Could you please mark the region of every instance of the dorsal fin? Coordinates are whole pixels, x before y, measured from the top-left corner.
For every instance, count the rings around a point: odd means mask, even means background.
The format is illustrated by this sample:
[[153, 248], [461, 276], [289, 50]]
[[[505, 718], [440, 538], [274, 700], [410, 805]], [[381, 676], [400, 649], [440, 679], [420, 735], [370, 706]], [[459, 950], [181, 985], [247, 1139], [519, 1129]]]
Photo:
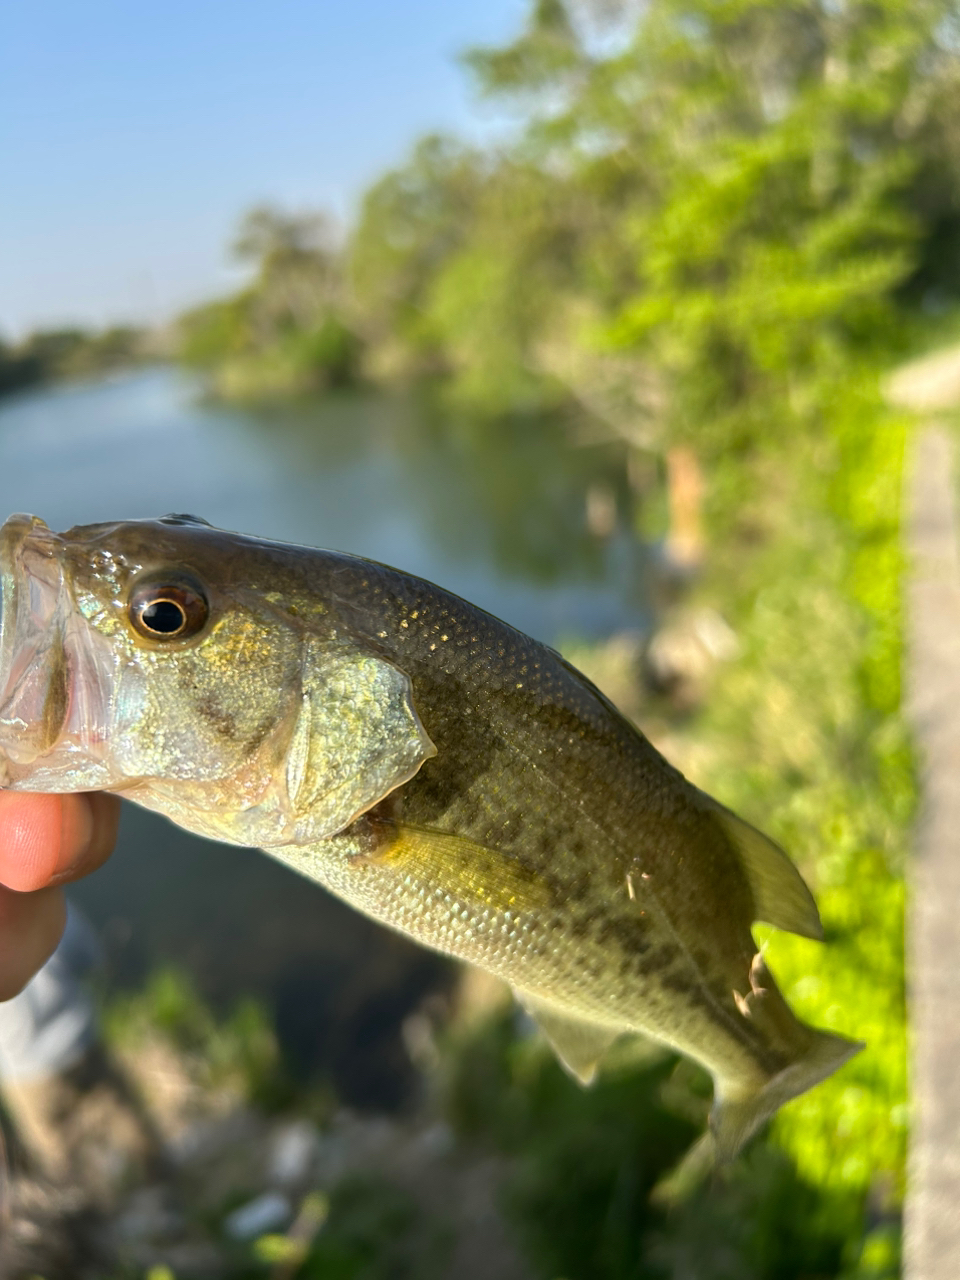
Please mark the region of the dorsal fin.
[[622, 1029], [599, 1025], [583, 1020], [558, 1009], [525, 992], [514, 989], [514, 996], [522, 1007], [537, 1024], [566, 1070], [583, 1085], [589, 1085], [594, 1079], [600, 1058], [620, 1034]]
[[728, 810], [711, 801], [716, 816], [739, 853], [753, 893], [757, 919], [784, 930], [817, 940], [823, 940], [823, 930], [816, 904], [799, 872], [783, 849], [770, 839]]

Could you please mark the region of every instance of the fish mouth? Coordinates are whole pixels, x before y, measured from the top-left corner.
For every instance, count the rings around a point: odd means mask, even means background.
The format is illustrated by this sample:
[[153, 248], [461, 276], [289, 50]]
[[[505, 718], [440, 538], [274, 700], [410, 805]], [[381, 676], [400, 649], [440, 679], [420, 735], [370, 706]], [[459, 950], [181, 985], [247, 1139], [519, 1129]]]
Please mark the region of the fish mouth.
[[116, 690], [119, 658], [110, 640], [89, 623], [75, 604], [73, 569], [89, 560], [90, 550], [71, 534], [57, 535], [40, 518], [15, 514], [0, 527], [0, 787], [41, 792], [69, 792], [104, 788], [119, 789], [129, 784], [111, 755], [111, 744], [125, 727], [117, 722]]
[[63, 570], [54, 533], [38, 518], [16, 514], [0, 528], [0, 748], [0, 781], [6, 786], [16, 782], [22, 771], [53, 745], [61, 733], [69, 705], [69, 677], [65, 643]]

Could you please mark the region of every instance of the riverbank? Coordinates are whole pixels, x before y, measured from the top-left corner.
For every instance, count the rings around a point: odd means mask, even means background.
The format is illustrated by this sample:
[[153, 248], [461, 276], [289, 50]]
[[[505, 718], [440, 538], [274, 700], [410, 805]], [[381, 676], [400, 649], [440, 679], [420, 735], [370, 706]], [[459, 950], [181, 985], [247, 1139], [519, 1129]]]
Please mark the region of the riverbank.
[[0, 394], [24, 390], [66, 380], [97, 377], [167, 358], [169, 343], [161, 334], [130, 326], [112, 326], [102, 330], [92, 330], [78, 327], [37, 331], [10, 345], [0, 340]]

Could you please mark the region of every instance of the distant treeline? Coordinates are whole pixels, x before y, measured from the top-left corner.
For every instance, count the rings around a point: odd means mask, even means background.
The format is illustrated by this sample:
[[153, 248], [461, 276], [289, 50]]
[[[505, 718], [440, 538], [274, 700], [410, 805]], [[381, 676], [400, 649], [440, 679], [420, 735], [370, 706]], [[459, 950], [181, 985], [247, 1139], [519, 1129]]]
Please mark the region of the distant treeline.
[[535, 0], [522, 35], [506, 48], [475, 50], [464, 59], [482, 94], [507, 107], [518, 122], [509, 142], [480, 149], [446, 137], [428, 137], [365, 195], [356, 224], [339, 240], [326, 218], [262, 208], [246, 217], [235, 248], [256, 270], [246, 289], [186, 314], [180, 326], [182, 359], [207, 370], [225, 394], [285, 394], [352, 382], [441, 376], [459, 397], [490, 411], [535, 407], [573, 398], [632, 440], [691, 442], [703, 449], [751, 441], [768, 421], [771, 402], [798, 404], [825, 371], [896, 339], [904, 314], [945, 307], [960, 294], [960, 21], [955, 0], [891, 0], [815, 5], [766, 0], [650, 0], [644, 3]]
[[0, 393], [14, 390], [56, 379], [86, 376], [110, 371], [148, 358], [148, 337], [143, 329], [127, 326], [115, 326], [99, 331], [77, 328], [37, 331], [16, 344], [8, 344], [0, 340]]

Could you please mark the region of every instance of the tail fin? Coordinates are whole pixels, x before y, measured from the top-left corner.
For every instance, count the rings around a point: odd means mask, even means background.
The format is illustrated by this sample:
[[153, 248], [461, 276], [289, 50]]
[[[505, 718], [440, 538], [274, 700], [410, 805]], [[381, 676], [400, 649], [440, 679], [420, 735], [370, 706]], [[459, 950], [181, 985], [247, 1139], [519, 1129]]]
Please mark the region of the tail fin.
[[711, 1113], [710, 1122], [718, 1158], [722, 1161], [731, 1160], [756, 1130], [786, 1102], [808, 1090], [830, 1075], [866, 1046], [862, 1043], [832, 1033], [809, 1028], [812, 1042], [806, 1053], [774, 1076], [758, 1089], [740, 1094], [733, 1092], [718, 1095]]

